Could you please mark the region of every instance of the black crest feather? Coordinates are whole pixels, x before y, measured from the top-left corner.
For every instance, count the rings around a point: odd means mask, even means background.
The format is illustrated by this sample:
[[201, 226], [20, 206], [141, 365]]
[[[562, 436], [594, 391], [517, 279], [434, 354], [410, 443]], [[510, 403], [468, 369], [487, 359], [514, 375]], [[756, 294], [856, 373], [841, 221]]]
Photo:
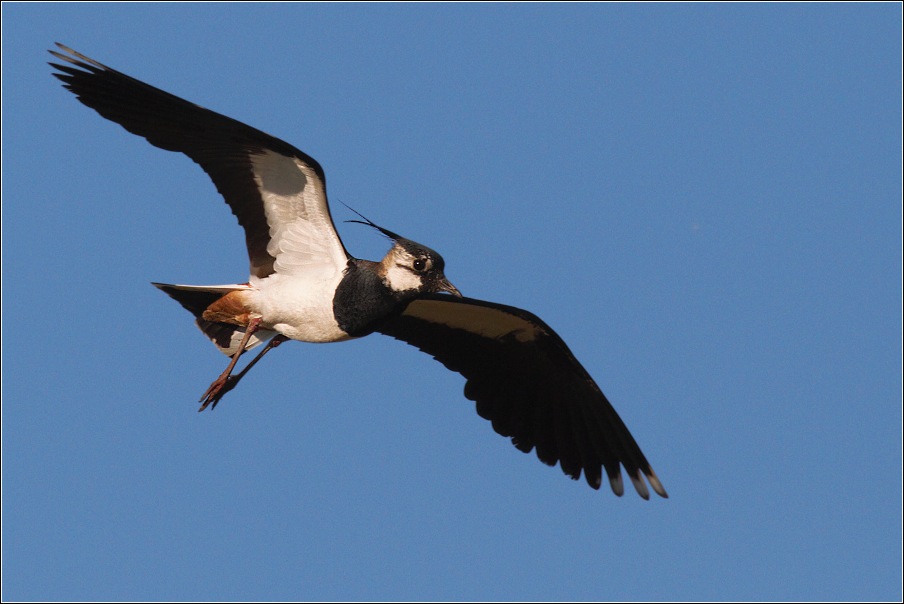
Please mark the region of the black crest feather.
[[397, 234], [376, 224], [355, 209], [340, 201], [346, 208], [350, 210], [363, 220], [346, 220], [345, 223], [355, 223], [369, 226], [377, 230], [387, 237], [394, 241], [405, 239]]

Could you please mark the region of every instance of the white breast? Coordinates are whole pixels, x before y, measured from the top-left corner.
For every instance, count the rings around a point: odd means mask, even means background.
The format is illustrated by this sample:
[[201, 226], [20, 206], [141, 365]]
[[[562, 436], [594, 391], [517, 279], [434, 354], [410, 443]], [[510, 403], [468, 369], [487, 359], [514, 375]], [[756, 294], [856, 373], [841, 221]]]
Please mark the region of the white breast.
[[295, 340], [316, 343], [334, 342], [350, 339], [350, 336], [339, 327], [335, 319], [332, 306], [334, 293], [343, 276], [340, 271], [331, 276], [315, 273], [311, 275], [287, 275], [275, 273], [254, 283], [255, 291], [248, 301], [253, 311], [261, 315], [263, 326]]

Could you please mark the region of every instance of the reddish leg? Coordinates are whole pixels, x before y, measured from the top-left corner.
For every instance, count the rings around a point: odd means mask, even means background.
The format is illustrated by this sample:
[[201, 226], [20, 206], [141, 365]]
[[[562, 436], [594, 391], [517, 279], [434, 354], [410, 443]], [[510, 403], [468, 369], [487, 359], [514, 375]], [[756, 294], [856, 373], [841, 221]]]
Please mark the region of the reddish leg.
[[246, 345], [253, 333], [257, 331], [261, 321], [261, 318], [254, 318], [249, 322], [244, 335], [237, 350], [234, 354], [229, 364], [216, 380], [214, 380], [202, 396], [199, 401], [204, 403], [198, 411], [202, 411], [215, 400], [221, 397], [216, 395], [220, 392], [226, 383], [240, 356], [244, 353]]
[[214, 392], [210, 392], [210, 387], [203, 398], [204, 402], [199, 409], [199, 412], [204, 410], [209, 404], [213, 406], [210, 408], [215, 408], [220, 399], [229, 391], [233, 389], [245, 374], [270, 350], [275, 348], [288, 339], [285, 335], [278, 334], [271, 339], [261, 351], [239, 374], [222, 376], [218, 380], [223, 379], [223, 383]]

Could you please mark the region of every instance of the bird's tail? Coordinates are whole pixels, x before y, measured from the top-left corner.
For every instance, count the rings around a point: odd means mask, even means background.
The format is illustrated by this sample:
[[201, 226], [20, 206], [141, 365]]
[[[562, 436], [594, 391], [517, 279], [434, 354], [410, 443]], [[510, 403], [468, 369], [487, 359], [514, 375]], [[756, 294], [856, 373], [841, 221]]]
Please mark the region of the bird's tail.
[[[245, 332], [245, 328], [237, 325], [207, 321], [202, 318], [202, 314], [209, 306], [228, 293], [232, 291], [247, 289], [247, 285], [227, 285], [199, 286], [151, 283], [156, 287], [178, 302], [196, 317], [195, 323], [208, 338], [216, 345], [219, 350], [228, 356], [232, 356], [237, 351]], [[273, 337], [274, 332], [267, 330], [257, 330], [250, 338], [244, 350], [253, 348]]]

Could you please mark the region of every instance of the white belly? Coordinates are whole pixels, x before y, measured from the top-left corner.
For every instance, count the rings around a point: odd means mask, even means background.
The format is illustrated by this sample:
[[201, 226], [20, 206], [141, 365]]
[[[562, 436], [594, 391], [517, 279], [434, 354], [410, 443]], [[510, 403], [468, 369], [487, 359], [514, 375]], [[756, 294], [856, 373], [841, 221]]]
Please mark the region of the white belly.
[[315, 343], [335, 342], [350, 339], [349, 335], [340, 328], [335, 319], [333, 311], [333, 295], [343, 276], [341, 272], [328, 278], [312, 278], [307, 276], [274, 274], [253, 283], [253, 293], [249, 298], [249, 306], [253, 312], [260, 313], [262, 320], [262, 326], [277, 332], [291, 339]]

